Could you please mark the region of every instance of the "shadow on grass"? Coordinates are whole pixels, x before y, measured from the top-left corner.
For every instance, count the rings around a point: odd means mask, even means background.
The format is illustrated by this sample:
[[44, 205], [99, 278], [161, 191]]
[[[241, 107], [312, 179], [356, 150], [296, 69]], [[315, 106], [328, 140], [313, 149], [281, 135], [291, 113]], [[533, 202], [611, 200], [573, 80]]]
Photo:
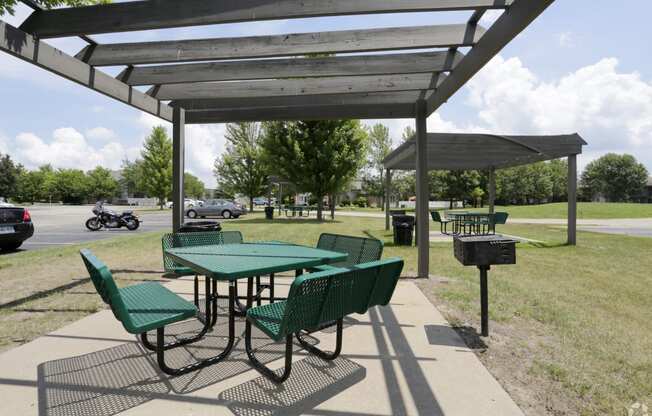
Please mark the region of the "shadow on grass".
[[39, 291], [30, 295], [7, 302], [0, 305], [0, 310], [12, 308], [19, 306], [28, 302], [44, 298], [73, 288], [84, 284], [90, 282], [90, 278], [84, 278], [76, 279], [71, 282], [50, 289]]

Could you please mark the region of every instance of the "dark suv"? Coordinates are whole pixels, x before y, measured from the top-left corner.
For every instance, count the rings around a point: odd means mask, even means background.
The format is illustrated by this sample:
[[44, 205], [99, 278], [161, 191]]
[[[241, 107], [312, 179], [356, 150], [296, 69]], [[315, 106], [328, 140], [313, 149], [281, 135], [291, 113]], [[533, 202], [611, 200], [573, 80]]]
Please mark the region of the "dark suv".
[[16, 207], [6, 204], [0, 203], [0, 250], [10, 251], [19, 248], [23, 242], [32, 236], [34, 232], [34, 227], [28, 209]]

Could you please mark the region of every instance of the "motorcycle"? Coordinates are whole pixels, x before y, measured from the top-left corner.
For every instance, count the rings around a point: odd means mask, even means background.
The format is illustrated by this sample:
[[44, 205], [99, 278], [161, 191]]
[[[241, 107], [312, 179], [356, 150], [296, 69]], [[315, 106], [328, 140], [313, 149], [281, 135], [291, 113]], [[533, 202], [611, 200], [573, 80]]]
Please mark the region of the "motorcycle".
[[91, 231], [98, 231], [103, 228], [111, 229], [125, 227], [129, 230], [133, 231], [139, 228], [140, 222], [139, 218], [130, 211], [125, 211], [120, 214], [114, 211], [103, 208], [103, 202], [97, 202], [92, 211], [95, 216], [88, 219], [85, 225]]

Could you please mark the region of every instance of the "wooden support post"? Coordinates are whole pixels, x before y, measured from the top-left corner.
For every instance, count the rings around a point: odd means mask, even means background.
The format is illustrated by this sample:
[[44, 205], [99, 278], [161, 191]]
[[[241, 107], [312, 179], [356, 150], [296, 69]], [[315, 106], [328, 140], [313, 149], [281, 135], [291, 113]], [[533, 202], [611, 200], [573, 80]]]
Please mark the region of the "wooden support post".
[[391, 184], [391, 170], [386, 168], [385, 179], [385, 230], [390, 230], [390, 206]]
[[496, 186], [495, 168], [491, 167], [489, 173], [489, 182], [488, 186], [489, 196], [489, 213], [493, 214], [495, 211]]
[[416, 221], [418, 253], [418, 277], [423, 278], [429, 278], [429, 210], [428, 166], [427, 131], [427, 107], [425, 99], [416, 101]]
[[567, 222], [568, 220], [567, 229], [567, 245], [576, 245], [577, 208], [577, 156], [574, 154], [568, 156], [568, 175], [567, 179], [568, 185], [568, 209]]
[[180, 229], [184, 221], [184, 193], [185, 149], [185, 110], [176, 106], [173, 110], [173, 156], [172, 189], [173, 211], [173, 231], [176, 232]]

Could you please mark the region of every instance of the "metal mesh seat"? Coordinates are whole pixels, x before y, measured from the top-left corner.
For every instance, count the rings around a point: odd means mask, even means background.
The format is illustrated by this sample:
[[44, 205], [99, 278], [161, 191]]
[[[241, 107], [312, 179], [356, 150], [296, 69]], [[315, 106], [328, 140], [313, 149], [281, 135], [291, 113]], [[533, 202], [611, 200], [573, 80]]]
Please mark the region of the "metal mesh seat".
[[[344, 316], [354, 313], [365, 314], [370, 307], [388, 304], [394, 291], [404, 264], [403, 259], [394, 258], [355, 265], [350, 268], [333, 268], [299, 276], [292, 283], [287, 300], [267, 305], [252, 308], [248, 310], [245, 334], [245, 347], [250, 360], [261, 373], [278, 383], [283, 382], [289, 375], [291, 369], [292, 337], [294, 333], [303, 347], [322, 358], [329, 360], [336, 358], [341, 351], [342, 337], [342, 321]], [[251, 344], [251, 325], [254, 325], [275, 341], [286, 340], [285, 372], [280, 376], [266, 367], [256, 359]], [[303, 340], [299, 335], [302, 330], [316, 328], [333, 321], [337, 321], [337, 345], [333, 354], [322, 351]]]

